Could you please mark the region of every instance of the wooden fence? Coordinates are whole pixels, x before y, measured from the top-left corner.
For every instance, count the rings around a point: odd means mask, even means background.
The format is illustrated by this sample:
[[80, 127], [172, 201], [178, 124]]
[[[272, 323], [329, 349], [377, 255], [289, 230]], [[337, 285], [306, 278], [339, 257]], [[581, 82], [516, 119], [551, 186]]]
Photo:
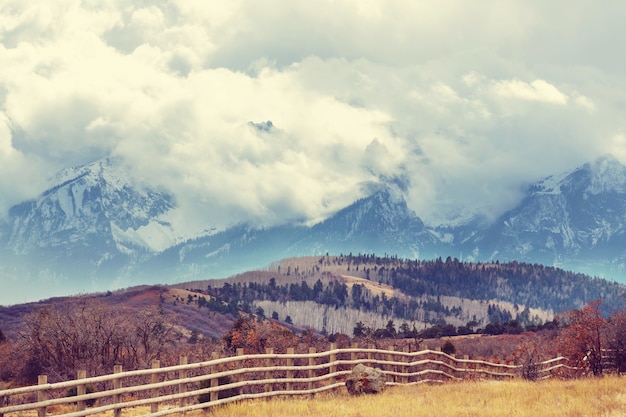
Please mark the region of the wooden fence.
[[[339, 349], [331, 343], [330, 350], [322, 352], [310, 349], [308, 354], [295, 354], [291, 348], [286, 354], [276, 354], [270, 349], [264, 354], [244, 354], [240, 350], [236, 356], [221, 358], [214, 353], [210, 361], [188, 364], [186, 357], [181, 357], [180, 365], [161, 367], [158, 361], [154, 361], [151, 369], [124, 371], [117, 365], [112, 375], [86, 378], [86, 371], [79, 371], [76, 380], [48, 384], [46, 375], [39, 376], [39, 384], [34, 386], [0, 390], [0, 417], [7, 417], [11, 414], [37, 410], [38, 417], [53, 415], [68, 417], [79, 417], [111, 411], [114, 417], [120, 417], [123, 409], [138, 408], [147, 416], [155, 417], [201, 409], [234, 401], [288, 395], [310, 395], [345, 386], [345, 380], [355, 365], [361, 363], [381, 369], [387, 375], [387, 385], [401, 385], [469, 379], [506, 379], [520, 377], [524, 366], [463, 358], [427, 349], [416, 352], [388, 350], [355, 347]], [[562, 356], [534, 365], [539, 378], [545, 378], [567, 369]]]

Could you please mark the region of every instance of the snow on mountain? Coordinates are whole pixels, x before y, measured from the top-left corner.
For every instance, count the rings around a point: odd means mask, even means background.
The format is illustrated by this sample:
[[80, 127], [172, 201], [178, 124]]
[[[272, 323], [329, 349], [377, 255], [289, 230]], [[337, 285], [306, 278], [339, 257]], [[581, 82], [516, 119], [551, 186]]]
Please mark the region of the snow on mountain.
[[626, 169], [614, 157], [606, 156], [567, 172], [542, 179], [530, 187], [526, 196], [518, 206], [504, 214], [491, 226], [469, 241], [464, 249], [478, 249], [483, 259], [521, 260], [571, 268], [594, 274], [617, 277], [624, 267], [624, 250], [626, 242]]
[[36, 199], [12, 207], [7, 221], [0, 223], [0, 278], [14, 283], [22, 281], [88, 291], [108, 285], [125, 286], [136, 284], [224, 277], [243, 271], [266, 266], [285, 257], [331, 253], [385, 253], [402, 257], [428, 259], [451, 256], [470, 261], [515, 260], [556, 266], [620, 280], [626, 266], [626, 168], [612, 157], [603, 157], [570, 171], [542, 179], [529, 187], [521, 203], [490, 224], [483, 218], [474, 217], [463, 223], [429, 228], [408, 206], [401, 191], [392, 185], [381, 185], [370, 194], [313, 226], [291, 225], [263, 228], [242, 224], [223, 230], [215, 230], [200, 224], [195, 238], [180, 239], [175, 226], [176, 206], [170, 193], [135, 185], [118, 161], [106, 159], [87, 165], [62, 171], [55, 180], [56, 185]]
[[357, 201], [324, 221], [310, 227], [299, 225], [286, 225], [262, 229], [253, 228], [248, 225], [239, 225], [207, 236], [203, 236], [180, 243], [160, 253], [140, 267], [141, 273], [148, 277], [157, 277], [161, 282], [165, 282], [202, 277], [219, 277], [269, 265], [273, 261], [288, 257], [332, 253], [387, 253], [412, 258], [430, 256], [432, 248], [440, 244], [439, 240], [408, 207], [402, 195], [391, 187], [382, 187], [373, 194]]
[[12, 245], [27, 250], [39, 239], [59, 235], [64, 239], [58, 244], [63, 244], [68, 232], [77, 241], [87, 235], [97, 235], [111, 237], [121, 252], [134, 251], [130, 248], [144, 248], [150, 251], [159, 251], [171, 245], [175, 239], [173, 227], [167, 218], [168, 213], [175, 207], [172, 196], [155, 190], [135, 187], [125, 171], [117, 161], [108, 158], [88, 165], [64, 170], [59, 173], [56, 179], [58, 185], [44, 192], [40, 198], [33, 202], [32, 211], [11, 217], [13, 221], [23, 222], [23, 226], [32, 231], [28, 236], [13, 236]]
[[43, 282], [64, 280], [68, 282], [90, 281], [106, 283], [113, 280], [130, 266], [153, 256], [155, 252], [170, 246], [174, 240], [174, 229], [168, 221], [168, 215], [175, 207], [172, 196], [156, 190], [133, 186], [132, 181], [121, 166], [115, 160], [105, 159], [81, 167], [63, 170], [54, 180], [57, 185], [45, 191], [36, 199], [24, 202], [11, 208], [7, 219], [0, 226], [0, 255], [3, 261], [2, 275], [30, 277], [34, 280]]
[[431, 247], [436, 246], [440, 241], [414, 212], [408, 208], [407, 204], [399, 190], [393, 186], [389, 185], [383, 187], [372, 195], [359, 200], [338, 212], [328, 219], [312, 227], [310, 232], [300, 245], [312, 247], [317, 245], [323, 252], [384, 253], [392, 253], [407, 257], [422, 257], [430, 255]]

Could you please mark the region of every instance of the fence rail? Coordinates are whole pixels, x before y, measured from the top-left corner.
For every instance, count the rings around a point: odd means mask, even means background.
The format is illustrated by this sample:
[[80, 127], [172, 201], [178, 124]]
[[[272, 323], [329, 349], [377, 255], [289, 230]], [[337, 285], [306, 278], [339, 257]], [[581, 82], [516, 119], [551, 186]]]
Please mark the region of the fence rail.
[[[79, 371], [77, 380], [49, 384], [45, 375], [39, 376], [39, 385], [0, 390], [0, 417], [36, 409], [39, 417], [50, 415], [69, 417], [81, 417], [93, 414], [113, 411], [113, 417], [120, 417], [122, 409], [150, 406], [144, 415], [154, 417], [206, 408], [234, 401], [289, 395], [310, 395], [345, 386], [345, 380], [355, 365], [361, 363], [381, 369], [387, 375], [387, 385], [404, 385], [467, 379], [502, 379], [519, 377], [524, 369], [522, 365], [489, 362], [481, 360], [470, 360], [467, 356], [460, 358], [435, 350], [424, 349], [416, 352], [357, 347], [338, 349], [332, 343], [328, 351], [320, 352], [311, 349], [305, 354], [296, 354], [291, 348], [284, 354], [276, 354], [270, 349], [264, 354], [244, 354], [239, 350], [236, 356], [221, 358], [214, 352], [210, 361], [187, 364], [187, 357], [181, 357], [180, 365], [161, 367], [159, 361], [154, 361], [151, 369], [122, 371], [121, 366], [116, 366], [113, 374], [87, 378], [85, 371]], [[562, 356], [533, 365], [538, 378], [547, 378], [557, 372], [569, 369]], [[52, 409], [56, 406], [66, 406], [59, 413]], [[70, 405], [76, 410], [67, 412]]]

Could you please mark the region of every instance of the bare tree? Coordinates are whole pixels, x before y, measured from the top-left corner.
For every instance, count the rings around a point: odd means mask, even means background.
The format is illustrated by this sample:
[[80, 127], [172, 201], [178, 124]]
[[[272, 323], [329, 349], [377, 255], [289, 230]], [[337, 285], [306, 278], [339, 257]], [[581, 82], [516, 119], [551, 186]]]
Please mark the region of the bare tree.
[[25, 379], [33, 381], [39, 373], [47, 373], [52, 380], [62, 380], [74, 377], [77, 370], [86, 369], [93, 375], [109, 373], [117, 363], [128, 369], [144, 368], [153, 359], [159, 358], [171, 345], [173, 338], [172, 328], [156, 308], [146, 309], [137, 314], [124, 309], [113, 308], [95, 300], [77, 302], [42, 308], [31, 315], [26, 322], [26, 330], [21, 334], [23, 349], [26, 359], [23, 372]]
[[626, 312], [624, 309], [613, 314], [610, 318], [607, 324], [607, 349], [612, 359], [617, 372], [620, 374], [626, 371]]

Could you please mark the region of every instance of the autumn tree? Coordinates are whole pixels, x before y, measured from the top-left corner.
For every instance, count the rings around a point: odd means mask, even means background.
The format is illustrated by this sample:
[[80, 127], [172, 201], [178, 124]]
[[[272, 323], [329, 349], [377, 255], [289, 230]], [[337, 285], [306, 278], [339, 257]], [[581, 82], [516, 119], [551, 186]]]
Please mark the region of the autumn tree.
[[534, 335], [527, 339], [523, 339], [513, 354], [512, 358], [516, 364], [521, 365], [521, 375], [523, 379], [535, 381], [540, 377], [540, 362], [546, 359], [546, 354], [541, 341], [537, 335]]
[[222, 339], [227, 350], [233, 353], [238, 349], [242, 349], [247, 353], [264, 353], [267, 348], [272, 348], [277, 352], [285, 352], [287, 348], [296, 346], [298, 342], [298, 338], [294, 335], [292, 331], [284, 327], [273, 321], [265, 320], [261, 321], [255, 320], [251, 317], [240, 316], [235, 322], [232, 327]]
[[571, 365], [583, 372], [590, 371], [596, 376], [602, 375], [603, 370], [602, 357], [602, 353], [604, 346], [603, 334], [606, 330], [607, 326], [607, 322], [602, 315], [600, 310], [601, 300], [597, 300], [588, 304], [584, 308], [571, 311], [563, 317], [566, 325], [557, 340], [557, 347], [560, 353], [566, 357]]
[[133, 319], [127, 324], [129, 332], [125, 335], [125, 342], [131, 361], [131, 366], [135, 368], [140, 367], [147, 367], [154, 359], [159, 359], [169, 346], [173, 346], [175, 342], [175, 334], [172, 328], [166, 321], [162, 313], [155, 307], [144, 309], [133, 315]]
[[614, 364], [619, 375], [620, 374], [626, 371], [626, 310], [621, 310], [613, 314], [608, 321], [606, 335], [606, 346], [611, 353]]
[[75, 377], [77, 369], [85, 369], [95, 375], [109, 373], [117, 363], [128, 369], [135, 369], [147, 366], [152, 359], [158, 359], [168, 348], [172, 339], [171, 327], [156, 308], [145, 309], [140, 314], [111, 307], [94, 300], [63, 304], [52, 307], [45, 307], [33, 313], [26, 321], [25, 331], [21, 332], [21, 341], [24, 358], [22, 377], [28, 382], [36, 381], [37, 375], [45, 373], [53, 380], [64, 380]]
[[0, 381], [10, 380], [15, 378], [16, 370], [19, 369], [19, 364], [22, 360], [19, 349], [16, 346], [11, 340], [4, 338], [0, 343]]

